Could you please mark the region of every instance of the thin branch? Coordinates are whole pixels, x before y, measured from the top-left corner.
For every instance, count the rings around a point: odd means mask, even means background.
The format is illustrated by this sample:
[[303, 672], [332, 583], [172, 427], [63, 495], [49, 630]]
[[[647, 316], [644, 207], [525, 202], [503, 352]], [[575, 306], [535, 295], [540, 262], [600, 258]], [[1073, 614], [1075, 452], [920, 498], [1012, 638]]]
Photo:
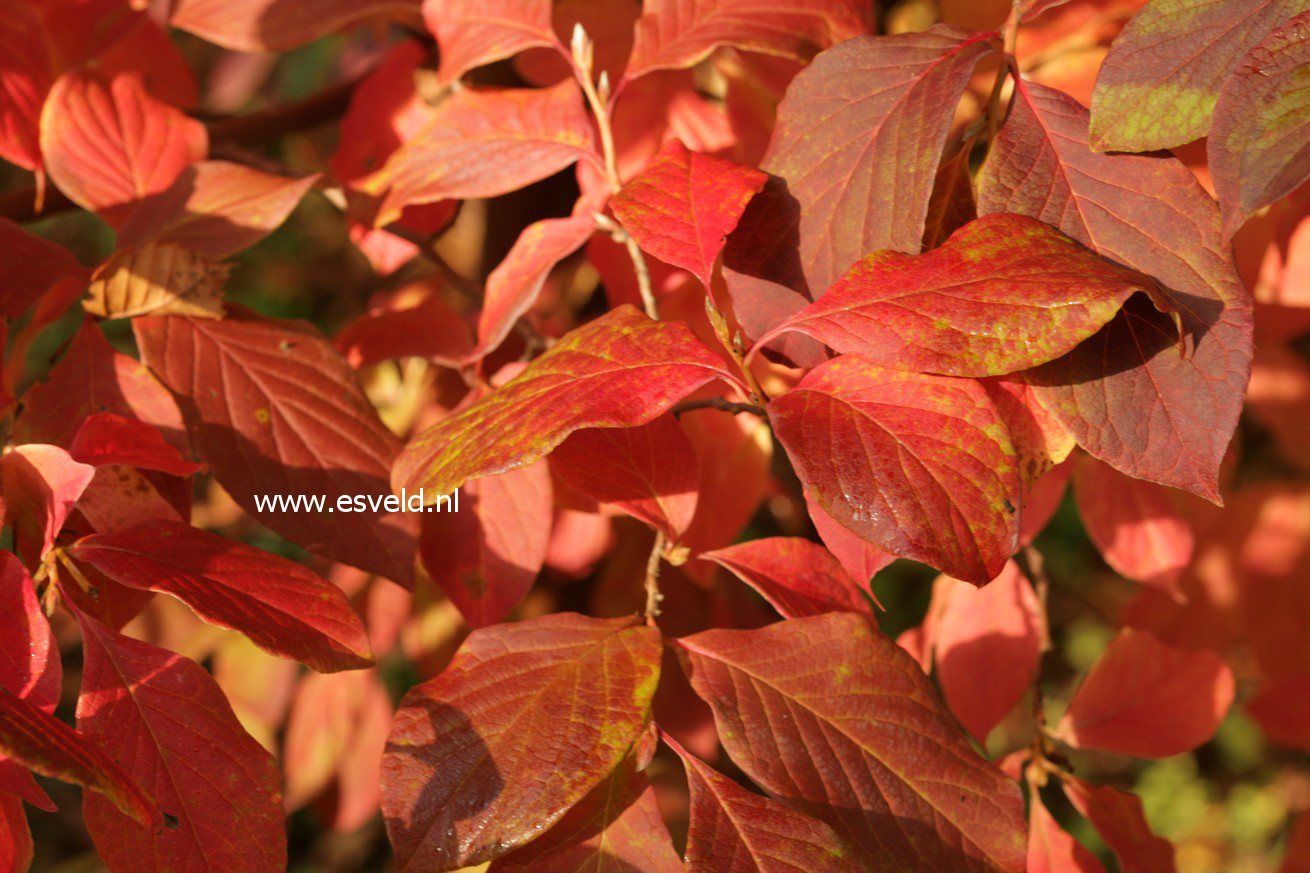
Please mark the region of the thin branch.
[[671, 410], [672, 414], [677, 417], [686, 412], [701, 409], [716, 409], [733, 414], [750, 413], [763, 418], [767, 416], [767, 412], [764, 407], [753, 403], [743, 403], [730, 401], [722, 397], [710, 397], [700, 399], [684, 401], [675, 405]]
[[[595, 118], [601, 142], [606, 174], [612, 193], [618, 193], [622, 186], [617, 164], [617, 155], [613, 137], [608, 99], [609, 95], [608, 75], [602, 71], [599, 91], [592, 77], [594, 46], [581, 24], [576, 24], [572, 37], [571, 57], [575, 75]], [[633, 264], [640, 294], [646, 314], [653, 320], [659, 320], [658, 303], [654, 294], [649, 268], [640, 248], [626, 231], [602, 215], [597, 215], [597, 225], [610, 231], [615, 240], [624, 245]], [[602, 223], [602, 218], [609, 226]]]
[[663, 600], [663, 596], [659, 589], [658, 580], [660, 569], [660, 564], [666, 544], [665, 535], [661, 532], [657, 532], [647, 565], [645, 579], [646, 602], [645, 611], [645, 617], [647, 625], [652, 627], [656, 626], [656, 619], [660, 613], [659, 603]]

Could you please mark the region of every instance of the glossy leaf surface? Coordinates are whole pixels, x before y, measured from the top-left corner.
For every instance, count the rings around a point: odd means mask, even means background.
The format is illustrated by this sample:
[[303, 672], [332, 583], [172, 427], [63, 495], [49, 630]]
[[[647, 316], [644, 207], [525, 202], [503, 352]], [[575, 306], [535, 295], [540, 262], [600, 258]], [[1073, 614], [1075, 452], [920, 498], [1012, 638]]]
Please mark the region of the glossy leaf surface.
[[863, 257], [816, 301], [758, 340], [762, 345], [781, 332], [798, 331], [822, 342], [840, 354], [858, 354], [884, 367], [959, 376], [1001, 375], [1041, 364], [1067, 353], [1109, 321], [1127, 298], [1150, 283], [1150, 279], [1102, 259], [1044, 223], [1020, 215], [994, 214], [972, 221], [953, 234], [941, 247], [914, 257], [885, 249]]
[[69, 548], [70, 555], [93, 566], [122, 585], [171, 594], [188, 603], [204, 620], [243, 633], [269, 653], [297, 659], [322, 672], [370, 666], [373, 658], [363, 624], [340, 590], [299, 564], [241, 543], [234, 542], [179, 522], [162, 521], [143, 524], [117, 533], [84, 537]]
[[966, 581], [982, 584], [997, 575], [1016, 545], [1019, 483], [1014, 452], [997, 411], [976, 381], [887, 370], [854, 355], [838, 357], [811, 371], [795, 389], [769, 403], [769, 418], [809, 495], [837, 521], [891, 554], [920, 560]]
[[429, 502], [474, 478], [507, 471], [543, 457], [576, 430], [589, 427], [629, 427], [648, 423], [700, 386], [720, 378], [731, 380], [721, 359], [694, 336], [685, 324], [654, 322], [626, 305], [570, 333], [507, 384], [413, 438], [397, 459], [391, 479], [396, 488], [424, 489], [424, 499]]
[[661, 650], [658, 632], [627, 618], [603, 620], [565, 613], [473, 632], [444, 673], [408, 691], [395, 719], [383, 763], [383, 810], [400, 871], [452, 870], [499, 857], [537, 837], [604, 781], [629, 751], [645, 726], [651, 697], [658, 680]]
[[873, 613], [868, 598], [828, 550], [809, 540], [786, 537], [772, 537], [750, 541], [704, 553], [700, 557], [723, 566], [755, 590], [787, 619], [838, 611], [855, 612], [872, 618]]
[[752, 631], [710, 630], [677, 642], [694, 689], [713, 707], [720, 735], [729, 754], [754, 782], [807, 814], [825, 821], [875, 868], [906, 870], [1024, 870], [1024, 827], [1019, 787], [976, 755], [952, 720], [942, 709], [926, 677], [908, 655], [854, 614], [831, 614], [785, 621]]

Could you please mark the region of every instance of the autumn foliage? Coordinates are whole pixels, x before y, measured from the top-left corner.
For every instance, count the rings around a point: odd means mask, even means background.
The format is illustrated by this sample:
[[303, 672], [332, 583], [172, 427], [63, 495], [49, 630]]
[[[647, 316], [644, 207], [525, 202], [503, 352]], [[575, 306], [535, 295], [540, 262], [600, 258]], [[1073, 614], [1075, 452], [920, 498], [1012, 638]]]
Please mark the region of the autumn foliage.
[[0, 403], [5, 443], [0, 459], [0, 872], [107, 869], [113, 873], [277, 873], [281, 871], [724, 873], [1310, 871], [1310, 57], [1310, 4], [1301, 0], [604, 0], [10, 0], [0, 16]]

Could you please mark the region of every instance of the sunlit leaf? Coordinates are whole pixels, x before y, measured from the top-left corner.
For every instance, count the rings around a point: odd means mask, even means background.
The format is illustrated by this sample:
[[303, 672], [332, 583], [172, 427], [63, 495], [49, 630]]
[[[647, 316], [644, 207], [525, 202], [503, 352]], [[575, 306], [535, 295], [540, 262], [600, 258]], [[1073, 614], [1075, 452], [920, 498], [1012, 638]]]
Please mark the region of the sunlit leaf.
[[837, 611], [855, 612], [873, 618], [869, 599], [828, 550], [808, 540], [786, 537], [771, 537], [746, 542], [701, 554], [701, 558], [713, 561], [727, 569], [758, 592], [785, 617], [791, 618]]
[[220, 319], [222, 315], [222, 289], [231, 269], [230, 265], [212, 263], [195, 252], [171, 243], [147, 243], [141, 246], [120, 249], [98, 268], [92, 276], [88, 298], [82, 302], [88, 314], [105, 318], [128, 318], [145, 315], [173, 315]]

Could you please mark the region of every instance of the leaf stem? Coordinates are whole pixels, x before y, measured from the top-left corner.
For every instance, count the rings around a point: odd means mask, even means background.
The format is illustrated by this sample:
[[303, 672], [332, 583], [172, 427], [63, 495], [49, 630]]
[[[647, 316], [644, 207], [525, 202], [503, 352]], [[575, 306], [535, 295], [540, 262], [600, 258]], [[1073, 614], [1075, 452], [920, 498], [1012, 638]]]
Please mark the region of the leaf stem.
[[666, 539], [663, 531], [657, 531], [654, 543], [647, 564], [645, 579], [646, 603], [645, 610], [645, 617], [647, 626], [656, 627], [656, 619], [660, 613], [659, 603], [663, 600], [663, 596], [659, 589], [658, 581], [660, 569], [660, 564], [666, 545]]
[[767, 416], [767, 411], [763, 406], [752, 403], [742, 403], [730, 401], [725, 398], [717, 396], [693, 400], [684, 401], [675, 405], [671, 410], [672, 414], [677, 417], [686, 412], [701, 409], [716, 409], [733, 414], [750, 413], [763, 418]]
[[[601, 142], [606, 176], [613, 194], [622, 189], [608, 103], [609, 89], [607, 72], [601, 73], [599, 90], [592, 77], [594, 44], [579, 22], [574, 29], [571, 42], [572, 65], [577, 79], [595, 119]], [[640, 248], [627, 232], [613, 222], [609, 222], [612, 236], [624, 245], [632, 262], [645, 312], [652, 320], [659, 320], [658, 304], [654, 294], [648, 265]], [[609, 230], [600, 220], [604, 216], [597, 216], [597, 224]]]

